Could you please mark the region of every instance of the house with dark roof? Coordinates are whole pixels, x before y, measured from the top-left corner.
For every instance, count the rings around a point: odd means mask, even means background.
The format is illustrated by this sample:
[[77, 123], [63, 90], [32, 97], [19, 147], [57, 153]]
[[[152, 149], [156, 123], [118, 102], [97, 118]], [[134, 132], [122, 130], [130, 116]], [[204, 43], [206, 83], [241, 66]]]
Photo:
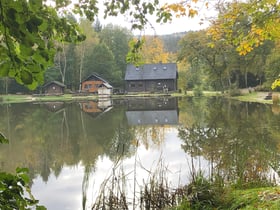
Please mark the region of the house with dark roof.
[[81, 91], [83, 92], [94, 93], [98, 93], [98, 90], [100, 86], [106, 83], [107, 87], [108, 85], [110, 86], [108, 82], [104, 79], [98, 75], [94, 73], [93, 73], [81, 82]]
[[47, 83], [43, 86], [43, 90], [44, 94], [49, 95], [60, 95], [64, 94], [64, 90], [66, 86], [62, 83], [57, 81], [52, 81]]
[[151, 98], [147, 99], [145, 98], [141, 98], [129, 99], [127, 102], [127, 106], [126, 117], [128, 124], [133, 126], [136, 125], [178, 125], [179, 119], [179, 114], [177, 98], [169, 97], [165, 98], [161, 98], [157, 97], [158, 98]]
[[177, 67], [176, 63], [161, 63], [157, 64], [146, 64], [139, 66], [135, 66], [131, 64], [127, 65], [125, 77], [125, 87], [127, 92], [156, 92], [173, 91], [177, 91], [177, 82], [178, 76]]

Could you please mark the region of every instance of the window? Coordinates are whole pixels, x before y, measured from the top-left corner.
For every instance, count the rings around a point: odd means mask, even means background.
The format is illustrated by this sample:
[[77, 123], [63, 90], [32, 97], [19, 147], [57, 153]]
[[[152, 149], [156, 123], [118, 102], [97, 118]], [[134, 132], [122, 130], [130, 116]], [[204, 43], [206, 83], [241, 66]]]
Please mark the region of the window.
[[85, 84], [84, 87], [84, 89], [88, 89], [92, 88], [92, 84]]
[[144, 84], [140, 83], [139, 82], [138, 87], [143, 87], [143, 85]]
[[130, 87], [134, 88], [135, 86], [136, 85], [132, 83], [131, 85], [130, 83]]

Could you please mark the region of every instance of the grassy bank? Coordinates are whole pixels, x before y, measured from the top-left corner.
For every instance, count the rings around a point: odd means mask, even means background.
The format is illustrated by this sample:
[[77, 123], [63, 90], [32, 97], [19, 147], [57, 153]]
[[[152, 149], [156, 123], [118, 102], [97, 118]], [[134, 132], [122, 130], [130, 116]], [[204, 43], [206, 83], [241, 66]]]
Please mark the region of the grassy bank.
[[[3, 103], [15, 103], [36, 102], [40, 102], [61, 101], [73, 101], [90, 100], [94, 100], [98, 99], [98, 95], [77, 95], [67, 94], [54, 96], [32, 95], [23, 95], [10, 94], [6, 95], [0, 95], [0, 104]], [[193, 92], [191, 91], [186, 92], [188, 93], [172, 93], [168, 94], [156, 93], [131, 93], [123, 95], [112, 95], [111, 98], [116, 99], [138, 97], [162, 97], [166, 96], [177, 97], [194, 96]], [[205, 96], [218, 96], [222, 94], [220, 92], [210, 91], [206, 91], [202, 93]]]
[[215, 209], [224, 210], [256, 210], [254, 209], [263, 210], [276, 210], [280, 209], [280, 187], [266, 187], [262, 188], [257, 188], [242, 190], [233, 190], [223, 191], [223, 194], [217, 199], [218, 204], [216, 205], [209, 200], [208, 204], [204, 201], [203, 206], [198, 204], [195, 205], [186, 200], [183, 201], [182, 204], [176, 207], [172, 208], [172, 210], [200, 210], [198, 209], [211, 210]]

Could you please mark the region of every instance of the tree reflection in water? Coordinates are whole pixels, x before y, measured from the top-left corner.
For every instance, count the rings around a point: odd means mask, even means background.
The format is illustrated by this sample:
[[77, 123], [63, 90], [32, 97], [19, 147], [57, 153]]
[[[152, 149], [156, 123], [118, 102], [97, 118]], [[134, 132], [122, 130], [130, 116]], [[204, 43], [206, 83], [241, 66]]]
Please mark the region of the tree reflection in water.
[[[182, 148], [193, 157], [202, 156], [212, 163], [211, 173], [212, 177], [217, 176], [222, 177], [224, 181], [237, 184], [244, 187], [251, 184], [255, 186], [260, 185], [264, 185], [274, 181], [279, 175], [279, 165], [280, 161], [279, 148], [279, 127], [277, 123], [279, 116], [272, 114], [270, 106], [253, 103], [243, 103], [221, 99], [211, 99], [205, 105], [204, 112], [200, 112], [197, 118], [194, 112], [193, 120], [192, 124], [183, 125], [179, 130], [179, 136], [183, 141]], [[201, 103], [196, 101], [190, 104], [198, 104], [202, 110]], [[197, 107], [190, 108], [196, 110]], [[195, 101], [200, 99], [191, 99]]]
[[[47, 187], [53, 179], [60, 180], [62, 175], [69, 173], [65, 168], [82, 168], [83, 175], [80, 181], [81, 185], [78, 194], [82, 188], [82, 206], [89, 205], [90, 201], [87, 196], [92, 187], [92, 177], [97, 179], [96, 175], [98, 170], [97, 165], [102, 160], [110, 160], [112, 164], [110, 170], [114, 172], [113, 176], [99, 177], [108, 180], [109, 186], [113, 183], [124, 192], [142, 185], [142, 193], [146, 189], [152, 190], [155, 185], [147, 185], [155, 182], [167, 186], [164, 172], [181, 172], [181, 167], [190, 171], [205, 168], [212, 179], [217, 175], [227, 182], [233, 182], [245, 186], [249, 184], [264, 184], [269, 181], [267, 175], [272, 171], [280, 173], [279, 141], [280, 137], [278, 107], [253, 103], [245, 103], [217, 98], [182, 98], [174, 100], [169, 98], [149, 100], [113, 101], [111, 109], [97, 109], [95, 103], [91, 102], [84, 105], [75, 103], [60, 103], [48, 108], [45, 106], [50, 104], [20, 104], [0, 105], [0, 122], [1, 132], [10, 139], [10, 144], [1, 146], [0, 153], [1, 171], [13, 172], [17, 166], [30, 168], [30, 177], [37, 181], [40, 176]], [[150, 171], [148, 178], [139, 182], [124, 189], [125, 179], [130, 175], [130, 181], [135, 176], [140, 177], [139, 169], [134, 168], [136, 163], [143, 170]], [[152, 151], [160, 152], [164, 146], [167, 152], [161, 159], [165, 166], [153, 164], [157, 157]], [[143, 167], [143, 159], [139, 160], [140, 148], [142, 153], [151, 155], [144, 160], [152, 164], [148, 167]], [[176, 143], [181, 144], [183, 156], [178, 156], [172, 149]], [[182, 172], [180, 178], [185, 184], [191, 177]], [[159, 174], [157, 168], [163, 169], [160, 179]], [[125, 200], [133, 205], [137, 201]], [[168, 160], [176, 162], [182, 161], [177, 165], [172, 163]], [[128, 171], [125, 163], [132, 167]], [[211, 163], [208, 167], [203, 162]], [[114, 182], [116, 175], [118, 182]]]

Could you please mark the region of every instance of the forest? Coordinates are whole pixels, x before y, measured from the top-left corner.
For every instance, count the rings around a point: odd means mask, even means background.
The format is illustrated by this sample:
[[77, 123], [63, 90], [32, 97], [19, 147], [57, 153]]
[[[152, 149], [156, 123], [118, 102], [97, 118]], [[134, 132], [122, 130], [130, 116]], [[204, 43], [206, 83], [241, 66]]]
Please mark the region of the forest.
[[[81, 81], [93, 73], [97, 73], [112, 84], [115, 89], [124, 89], [124, 76], [127, 63], [132, 62], [130, 58], [134, 56], [136, 42], [141, 44], [136, 56], [140, 63], [177, 62], [179, 74], [178, 90], [196, 90], [229, 91], [241, 88], [254, 88], [258, 90], [271, 90], [271, 85], [279, 76], [279, 39], [273, 33], [266, 35], [264, 30], [251, 18], [258, 18], [266, 23], [264, 14], [254, 17], [249, 9], [251, 3], [231, 2], [233, 3], [223, 2], [216, 6], [218, 11], [218, 18], [211, 20], [211, 24], [207, 29], [164, 35], [143, 35], [135, 36], [132, 30], [118, 25], [108, 24], [104, 26], [98, 18], [93, 21], [86, 19], [76, 20], [74, 15], [68, 15], [65, 19], [76, 24], [83, 34], [82, 40], [74, 41], [66, 37], [66, 41], [55, 41], [53, 48], [55, 49], [52, 66], [47, 64], [40, 83], [31, 87], [18, 80], [16, 75], [0, 77], [0, 94], [15, 93], [40, 93], [44, 84], [56, 80], [66, 85], [68, 93], [79, 91]], [[271, 5], [267, 2], [260, 6], [269, 11]], [[266, 27], [279, 27], [268, 22]], [[237, 40], [244, 38], [243, 43]], [[24, 72], [29, 79], [28, 71]]]

